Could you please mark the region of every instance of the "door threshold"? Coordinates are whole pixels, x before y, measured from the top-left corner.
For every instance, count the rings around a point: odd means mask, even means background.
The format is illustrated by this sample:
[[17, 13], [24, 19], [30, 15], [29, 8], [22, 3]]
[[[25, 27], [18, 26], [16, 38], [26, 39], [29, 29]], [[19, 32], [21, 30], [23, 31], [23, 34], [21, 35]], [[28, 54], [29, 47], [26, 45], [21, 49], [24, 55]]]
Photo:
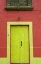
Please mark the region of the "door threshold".
[[31, 64], [29, 63], [10, 63], [13, 64]]

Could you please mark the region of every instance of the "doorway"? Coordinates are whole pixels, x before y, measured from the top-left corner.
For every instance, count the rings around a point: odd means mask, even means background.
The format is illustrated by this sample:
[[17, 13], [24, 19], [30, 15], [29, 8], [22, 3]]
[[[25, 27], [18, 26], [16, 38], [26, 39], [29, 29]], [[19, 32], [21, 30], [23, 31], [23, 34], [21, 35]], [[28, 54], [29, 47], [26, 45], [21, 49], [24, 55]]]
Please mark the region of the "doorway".
[[10, 51], [11, 57], [11, 64], [29, 64], [29, 56], [30, 58], [29, 53], [30, 53], [29, 50], [29, 26], [27, 25], [28, 26], [24, 25], [11, 25], [10, 28], [10, 33], [11, 37], [10, 35], [11, 43], [11, 53]]

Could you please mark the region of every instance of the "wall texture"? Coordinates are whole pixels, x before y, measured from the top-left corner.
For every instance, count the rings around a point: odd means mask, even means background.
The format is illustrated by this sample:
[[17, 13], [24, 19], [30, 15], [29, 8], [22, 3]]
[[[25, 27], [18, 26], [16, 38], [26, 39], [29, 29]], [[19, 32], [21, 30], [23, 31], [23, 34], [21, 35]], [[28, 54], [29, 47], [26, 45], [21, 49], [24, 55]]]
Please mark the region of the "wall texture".
[[35, 8], [31, 11], [6, 11], [4, 7], [6, 6], [6, 0], [0, 0], [0, 57], [6, 57], [7, 55], [7, 22], [10, 21], [18, 21], [18, 16], [20, 16], [20, 21], [18, 22], [22, 21], [25, 22], [23, 21], [29, 22], [27, 21], [32, 21], [33, 25], [33, 56], [36, 57], [41, 57], [41, 0], [32, 0], [32, 6]]

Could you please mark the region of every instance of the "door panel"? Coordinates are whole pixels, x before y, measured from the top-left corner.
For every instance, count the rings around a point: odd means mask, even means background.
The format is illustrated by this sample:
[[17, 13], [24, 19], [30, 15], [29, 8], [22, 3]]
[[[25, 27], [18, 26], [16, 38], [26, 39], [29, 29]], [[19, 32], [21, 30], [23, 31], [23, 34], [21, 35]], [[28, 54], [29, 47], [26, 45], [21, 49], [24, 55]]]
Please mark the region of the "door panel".
[[20, 26], [20, 31], [21, 29], [20, 34], [21, 32], [20, 39], [22, 41], [22, 45], [20, 51], [21, 52], [20, 55], [20, 62], [23, 63], [29, 63], [29, 50], [28, 37], [28, 26]]
[[19, 30], [19, 26], [11, 26], [11, 63], [19, 63], [19, 47], [20, 45], [19, 44], [20, 38], [19, 34], [20, 36]]
[[29, 63], [29, 50], [28, 37], [28, 26], [11, 26], [11, 63]]

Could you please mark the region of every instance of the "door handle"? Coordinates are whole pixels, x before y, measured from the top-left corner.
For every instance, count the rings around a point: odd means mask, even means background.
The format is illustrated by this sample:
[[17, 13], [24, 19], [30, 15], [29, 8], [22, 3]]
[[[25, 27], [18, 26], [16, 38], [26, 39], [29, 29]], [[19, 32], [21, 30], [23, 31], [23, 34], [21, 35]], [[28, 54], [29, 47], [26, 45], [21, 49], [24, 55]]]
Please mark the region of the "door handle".
[[21, 47], [22, 45], [22, 40], [21, 42]]

